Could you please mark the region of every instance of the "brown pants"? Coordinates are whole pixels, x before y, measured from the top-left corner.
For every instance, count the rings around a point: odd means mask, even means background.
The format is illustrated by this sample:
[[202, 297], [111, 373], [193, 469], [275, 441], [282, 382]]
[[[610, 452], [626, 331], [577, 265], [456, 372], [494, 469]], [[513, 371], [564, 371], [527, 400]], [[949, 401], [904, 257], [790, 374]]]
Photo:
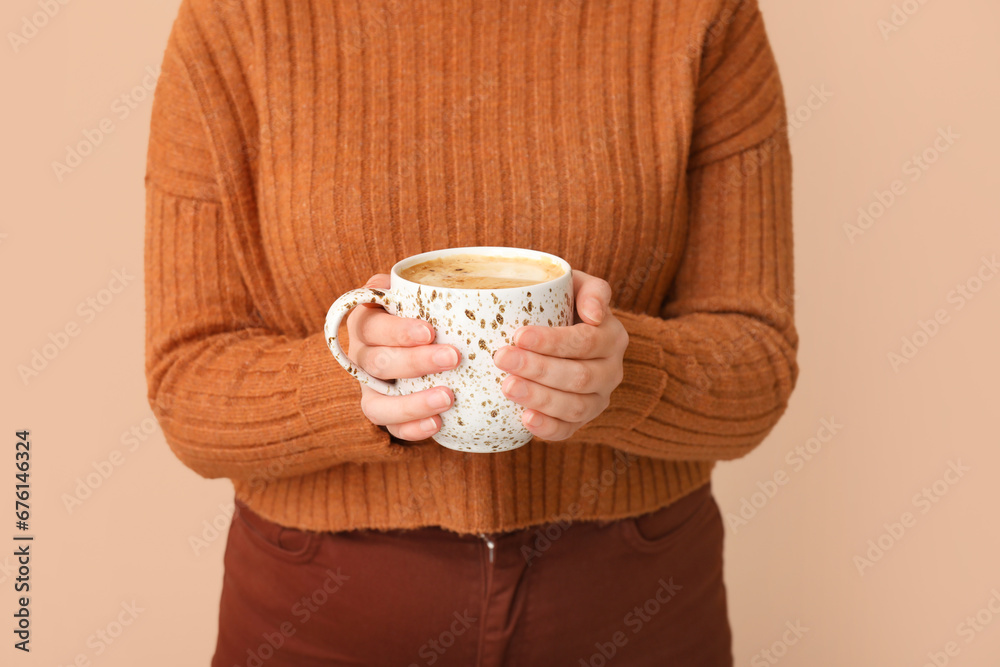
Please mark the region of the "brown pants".
[[286, 528], [260, 517], [239, 501], [228, 536], [217, 645], [212, 667], [286, 667], [337, 666], [418, 667], [581, 666], [732, 667], [731, 642], [722, 572], [723, 525], [717, 505], [707, 485], [667, 507], [641, 517], [607, 522], [558, 522], [484, 537], [464, 536], [435, 527], [407, 530], [318, 533]]

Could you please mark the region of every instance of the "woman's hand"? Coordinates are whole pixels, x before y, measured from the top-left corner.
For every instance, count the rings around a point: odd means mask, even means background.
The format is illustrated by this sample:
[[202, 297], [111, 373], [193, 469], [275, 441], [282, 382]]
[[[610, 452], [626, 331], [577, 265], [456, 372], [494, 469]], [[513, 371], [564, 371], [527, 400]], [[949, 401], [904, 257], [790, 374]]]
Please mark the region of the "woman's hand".
[[[455, 368], [461, 359], [455, 346], [434, 344], [435, 332], [432, 326], [422, 319], [397, 317], [387, 312], [379, 305], [365, 303], [355, 308], [347, 318], [349, 341], [347, 356], [351, 361], [374, 377], [385, 380], [418, 377]], [[451, 407], [455, 396], [449, 388], [440, 386], [403, 396], [386, 396], [362, 384], [361, 410], [372, 423], [386, 427], [390, 434], [405, 440], [421, 440], [431, 436], [441, 428], [441, 419], [437, 415]], [[376, 274], [366, 283], [366, 287], [388, 289], [391, 281], [387, 274]]]
[[568, 327], [522, 326], [512, 336], [514, 345], [500, 348], [494, 355], [495, 366], [510, 373], [501, 386], [509, 399], [525, 407], [521, 421], [531, 433], [542, 439], [556, 441], [568, 438], [585, 424], [600, 415], [609, 405], [610, 395], [623, 379], [623, 356], [628, 343], [628, 335], [624, 327], [610, 311], [611, 288], [607, 281], [573, 270], [575, 301], [581, 322]]

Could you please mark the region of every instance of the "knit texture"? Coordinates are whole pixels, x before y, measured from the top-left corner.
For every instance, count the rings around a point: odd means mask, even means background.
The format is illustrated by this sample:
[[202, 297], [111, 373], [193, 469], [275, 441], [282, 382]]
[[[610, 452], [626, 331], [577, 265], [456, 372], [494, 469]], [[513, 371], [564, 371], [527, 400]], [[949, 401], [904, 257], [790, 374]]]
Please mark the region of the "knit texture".
[[[236, 495], [263, 516], [288, 526], [317, 530], [438, 526], [461, 533], [516, 529], [548, 521], [606, 519], [638, 515], [666, 505], [708, 482], [715, 461], [743, 456], [762, 441], [784, 412], [798, 374], [793, 306], [791, 167], [783, 90], [756, 0], [183, 0], [166, 48], [154, 103], [146, 173], [146, 369], [149, 401], [173, 454], [203, 478], [231, 478]], [[534, 441], [499, 455], [455, 452], [428, 440], [410, 443], [392, 438], [361, 414], [359, 384], [336, 363], [323, 338], [324, 317], [334, 299], [407, 256], [439, 248], [480, 245], [518, 246], [551, 252], [613, 285], [613, 311], [629, 332], [623, 379], [605, 412], [564, 442]]]

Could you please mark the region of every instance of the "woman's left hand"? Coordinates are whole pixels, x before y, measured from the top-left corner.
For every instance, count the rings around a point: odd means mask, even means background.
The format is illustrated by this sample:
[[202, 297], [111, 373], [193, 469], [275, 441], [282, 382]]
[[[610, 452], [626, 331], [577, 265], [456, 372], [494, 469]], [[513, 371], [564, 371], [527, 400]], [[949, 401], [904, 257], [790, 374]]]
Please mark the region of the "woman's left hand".
[[553, 327], [528, 325], [517, 329], [512, 338], [514, 345], [500, 348], [494, 355], [494, 364], [509, 374], [501, 386], [507, 398], [525, 407], [521, 421], [531, 433], [540, 438], [554, 441], [567, 439], [583, 426], [601, 414], [609, 404], [611, 393], [623, 379], [623, 356], [628, 343], [628, 335], [624, 327], [610, 310], [611, 288], [605, 281], [574, 269], [573, 276], [575, 299], [580, 322], [571, 326]]

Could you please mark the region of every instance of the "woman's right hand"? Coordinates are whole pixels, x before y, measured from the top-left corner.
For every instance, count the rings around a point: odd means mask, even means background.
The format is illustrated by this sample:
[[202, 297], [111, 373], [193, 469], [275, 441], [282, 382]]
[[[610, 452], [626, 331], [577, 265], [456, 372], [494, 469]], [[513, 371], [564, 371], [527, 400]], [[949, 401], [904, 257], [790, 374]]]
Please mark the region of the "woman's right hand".
[[[385, 380], [418, 377], [455, 368], [459, 362], [459, 351], [452, 345], [432, 344], [436, 334], [432, 326], [424, 320], [398, 317], [387, 312], [379, 305], [366, 303], [358, 305], [347, 317], [349, 340], [347, 355], [351, 361], [374, 377]], [[441, 428], [440, 413], [451, 407], [455, 396], [449, 387], [440, 386], [403, 396], [386, 396], [362, 384], [361, 410], [373, 424], [386, 427], [390, 434], [404, 440], [420, 440], [430, 437]], [[391, 286], [388, 274], [376, 274], [364, 285], [369, 288], [387, 289]]]

